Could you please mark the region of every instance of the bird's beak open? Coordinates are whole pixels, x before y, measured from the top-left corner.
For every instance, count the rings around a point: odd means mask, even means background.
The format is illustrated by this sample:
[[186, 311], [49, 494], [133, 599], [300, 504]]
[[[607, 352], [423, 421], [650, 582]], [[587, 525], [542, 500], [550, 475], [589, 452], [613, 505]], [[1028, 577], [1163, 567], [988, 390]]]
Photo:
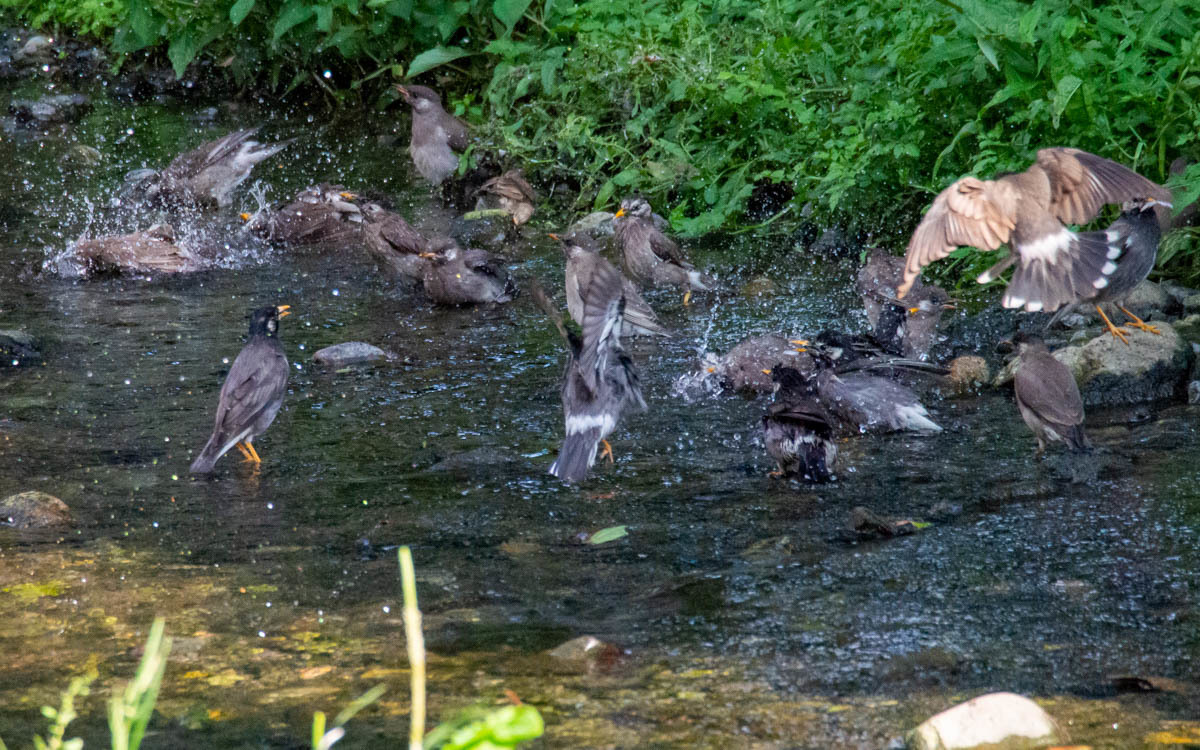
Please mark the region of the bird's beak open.
[[626, 215], [626, 214], [623, 208], [621, 208], [614, 214], [614, 218], [620, 218]]
[[290, 309], [290, 305], [278, 305], [276, 308], [279, 319], [287, 316], [291, 314], [289, 311]]

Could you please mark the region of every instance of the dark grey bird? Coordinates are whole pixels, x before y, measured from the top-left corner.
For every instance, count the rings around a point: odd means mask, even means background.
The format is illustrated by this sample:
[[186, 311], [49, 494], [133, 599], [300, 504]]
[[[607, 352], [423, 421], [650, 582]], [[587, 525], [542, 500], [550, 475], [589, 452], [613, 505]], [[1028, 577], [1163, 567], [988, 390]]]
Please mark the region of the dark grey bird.
[[364, 223], [364, 238], [368, 249], [380, 265], [399, 276], [422, 283], [426, 272], [430, 265], [432, 256], [427, 252], [427, 241], [398, 214], [388, 210], [376, 203], [367, 203], [362, 208]]
[[527, 222], [533, 215], [539, 197], [524, 177], [522, 170], [513, 169], [487, 181], [475, 191], [477, 199], [476, 210], [498, 208], [508, 213], [512, 218], [513, 224], [519, 226]]
[[1051, 354], [1040, 337], [1022, 333], [1014, 337], [1019, 359], [1014, 379], [1016, 402], [1023, 420], [1036, 436], [1040, 454], [1049, 442], [1061, 441], [1073, 452], [1086, 452], [1091, 447], [1083, 428], [1084, 407], [1077, 383], [1068, 368]]
[[692, 291], [708, 291], [715, 285], [715, 280], [704, 275], [688, 262], [678, 245], [654, 225], [650, 204], [638, 195], [623, 200], [614, 217], [615, 234], [622, 248], [625, 268], [631, 277], [644, 285], [667, 286], [677, 286], [685, 288], [684, 305], [688, 304]]
[[910, 239], [906, 255], [906, 267], [898, 296], [903, 298], [924, 266], [948, 255], [961, 245], [991, 251], [1008, 242], [1010, 255], [977, 278], [980, 283], [988, 283], [1013, 264], [1017, 266], [1002, 299], [1003, 307], [1052, 312], [1069, 303], [1089, 299], [1107, 284], [1116, 267], [1106, 231], [1075, 233], [1064, 225], [1090, 222], [1104, 205], [1139, 199], [1171, 200], [1169, 191], [1116, 162], [1074, 148], [1049, 148], [1038, 151], [1036, 162], [1024, 172], [1004, 175], [988, 182], [974, 177], [961, 178], [939, 194]]
[[214, 468], [215, 462], [231, 448], [237, 446], [247, 460], [257, 465], [262, 462], [252, 442], [270, 426], [281, 407], [289, 375], [289, 366], [278, 335], [279, 319], [289, 314], [289, 305], [263, 307], [252, 311], [249, 329], [249, 339], [233, 363], [220, 392], [212, 435], [189, 469], [192, 474], [208, 473]]
[[[568, 311], [575, 322], [582, 325], [585, 291], [592, 283], [601, 268], [612, 268], [611, 264], [599, 254], [599, 249], [592, 238], [585, 234], [562, 236], [551, 234], [552, 238], [560, 240], [566, 260], [564, 273]], [[661, 324], [652, 308], [641, 296], [636, 285], [622, 275], [622, 288], [625, 300], [623, 333], [627, 335], [647, 335], [670, 336], [669, 331]]]
[[939, 432], [943, 429], [932, 420], [914, 391], [906, 386], [889, 379], [861, 372], [838, 373], [835, 369], [835, 361], [817, 345], [810, 348], [814, 353], [814, 376], [818, 397], [827, 410], [856, 432], [899, 431]]
[[439, 185], [457, 170], [459, 161], [457, 153], [467, 149], [469, 142], [469, 131], [467, 125], [444, 109], [440, 95], [435, 91], [422, 85], [398, 86], [396, 89], [412, 109], [411, 139], [409, 151], [418, 172], [427, 180], [435, 185]]
[[897, 299], [897, 290], [903, 281], [904, 259], [878, 247], [870, 251], [867, 260], [857, 277], [856, 288], [861, 297], [877, 343], [887, 351], [911, 359], [925, 359], [936, 340], [943, 311], [954, 309], [951, 298], [941, 287], [925, 284], [918, 278], [903, 300]]
[[777, 461], [778, 470], [772, 475], [787, 477], [796, 476], [811, 481], [824, 482], [833, 478], [837, 452], [832, 423], [829, 415], [816, 394], [816, 384], [811, 372], [803, 373], [793, 368], [777, 365], [771, 369], [776, 391], [775, 399], [761, 420], [766, 451]]
[[[1088, 301], [1094, 304], [1109, 333], [1129, 345], [1125, 332], [1114, 325], [1101, 307], [1102, 303], [1112, 303], [1130, 318], [1128, 325], [1158, 335], [1162, 334], [1157, 328], [1144, 322], [1120, 303], [1146, 278], [1155, 265], [1162, 224], [1155, 207], [1172, 208], [1170, 203], [1152, 198], [1146, 198], [1124, 202], [1120, 216], [1104, 232], [1109, 249], [1109, 263], [1116, 268], [1105, 277], [1105, 282]], [[1065, 306], [1054, 317], [1046, 328], [1057, 322], [1070, 308]]]
[[570, 483], [582, 481], [596, 460], [599, 445], [603, 442], [605, 450], [601, 457], [613, 458], [611, 447], [606, 440], [625, 411], [646, 409], [637, 372], [631, 359], [621, 346], [624, 301], [620, 274], [610, 264], [597, 271], [592, 282], [584, 291], [584, 310], [581, 336], [567, 329], [561, 315], [539, 287], [535, 285], [532, 292], [535, 300], [551, 318], [568, 345], [570, 352], [561, 393], [566, 434], [557, 458], [548, 472]]
[[278, 152], [291, 143], [292, 139], [271, 144], [262, 144], [252, 138], [260, 128], [256, 127], [234, 132], [179, 155], [160, 172], [152, 170], [137, 170], [126, 175], [127, 182], [133, 182], [149, 201], [175, 205], [197, 204], [224, 207], [231, 204], [233, 190], [247, 178], [255, 165]]
[[[911, 359], [895, 355], [894, 350], [881, 345], [874, 334], [852, 334], [828, 329], [820, 332], [813, 340], [813, 349], [832, 363], [834, 371], [840, 374], [863, 370], [895, 372], [900, 370], [944, 375], [948, 373], [947, 368], [918, 359]], [[881, 320], [885, 320], [889, 313], [885, 311]]]
[[319, 247], [336, 250], [342, 250], [361, 246], [364, 242], [362, 209], [354, 202], [358, 197], [340, 185], [321, 183], [301, 190], [292, 202], [274, 211], [262, 205], [254, 214], [242, 214], [245, 229], [271, 242], [293, 247]]
[[425, 291], [435, 303], [452, 306], [493, 302], [502, 303], [511, 301], [517, 295], [517, 289], [500, 260], [481, 249], [462, 249], [452, 238], [435, 238], [428, 243], [430, 263], [424, 267], [422, 280]]

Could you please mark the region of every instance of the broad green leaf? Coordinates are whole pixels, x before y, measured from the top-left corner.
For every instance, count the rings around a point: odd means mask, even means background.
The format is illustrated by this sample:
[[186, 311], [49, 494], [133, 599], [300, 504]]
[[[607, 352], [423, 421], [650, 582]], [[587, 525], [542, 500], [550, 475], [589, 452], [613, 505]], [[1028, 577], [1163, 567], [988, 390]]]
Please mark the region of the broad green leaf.
[[318, 31], [326, 33], [330, 32], [332, 28], [333, 12], [333, 7], [326, 5], [313, 6], [316, 18], [316, 24]]
[[173, 67], [177, 79], [182, 77], [188, 65], [193, 61], [203, 45], [199, 38], [190, 27], [181, 31], [178, 35], [171, 39], [167, 53]]
[[485, 720], [491, 731], [492, 739], [503, 746], [514, 746], [520, 742], [540, 737], [544, 731], [544, 722], [536, 708], [527, 704], [505, 706], [491, 712]]
[[619, 526], [609, 527], [601, 530], [592, 535], [588, 540], [590, 544], [597, 545], [615, 541], [628, 535], [626, 525]]
[[163, 17], [147, 4], [146, 0], [131, 0], [129, 7], [129, 20], [130, 26], [142, 46], [146, 46], [155, 43], [164, 32], [165, 26]]
[[413, 0], [372, 0], [368, 3], [368, 7], [375, 7], [376, 2], [383, 6], [386, 13], [391, 16], [400, 18], [407, 21], [411, 20], [413, 8]]
[[314, 13], [314, 7], [306, 4], [301, 0], [290, 0], [280, 12], [273, 29], [273, 41], [277, 41], [293, 27], [308, 20]]
[[1057, 128], [1062, 114], [1066, 109], [1071, 99], [1082, 84], [1082, 80], [1076, 76], [1068, 74], [1059, 79], [1053, 96], [1051, 112], [1053, 126]]
[[230, 9], [229, 14], [229, 18], [232, 25], [237, 26], [246, 18], [253, 8], [255, 4], [255, 0], [237, 0]]
[[457, 47], [436, 46], [415, 56], [409, 65], [408, 76], [413, 77], [434, 68], [460, 58], [470, 55], [472, 53]]
[[1001, 70], [997, 59], [995, 47], [992, 42], [982, 37], [978, 37], [977, 41], [979, 49], [992, 66], [997, 71]]
[[496, 16], [507, 29], [511, 32], [516, 23], [520, 20], [531, 3], [531, 0], [494, 0], [493, 7], [493, 11]]
[[1021, 15], [1019, 23], [1019, 34], [1023, 43], [1028, 44], [1033, 44], [1035, 40], [1035, 32], [1040, 22], [1043, 10], [1043, 5], [1038, 3]]

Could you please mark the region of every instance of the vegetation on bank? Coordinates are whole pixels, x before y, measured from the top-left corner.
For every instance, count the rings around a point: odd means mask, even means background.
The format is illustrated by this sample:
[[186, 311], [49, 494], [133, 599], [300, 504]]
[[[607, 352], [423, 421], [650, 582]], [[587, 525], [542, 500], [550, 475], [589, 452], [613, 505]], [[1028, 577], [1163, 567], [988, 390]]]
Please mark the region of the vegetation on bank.
[[1069, 1], [969, 0], [651, 0], [634, 4], [620, 0], [225, 0], [192, 4], [165, 0], [0, 0], [29, 24], [96, 36], [113, 52], [116, 66], [163, 54], [180, 74], [199, 60], [242, 84], [281, 95], [296, 89], [320, 90], [335, 103], [381, 107], [393, 102], [392, 81], [414, 79], [440, 87], [486, 140], [503, 149], [544, 183], [565, 182], [580, 190], [580, 206], [611, 207], [624, 192], [641, 191], [666, 211], [676, 230], [690, 235], [783, 215], [795, 219], [804, 205], [884, 238], [901, 239], [932, 194], [962, 174], [1023, 169], [1042, 145], [1072, 145], [1119, 160], [1160, 181], [1176, 157], [1200, 159], [1200, 6], [1178, 0]]

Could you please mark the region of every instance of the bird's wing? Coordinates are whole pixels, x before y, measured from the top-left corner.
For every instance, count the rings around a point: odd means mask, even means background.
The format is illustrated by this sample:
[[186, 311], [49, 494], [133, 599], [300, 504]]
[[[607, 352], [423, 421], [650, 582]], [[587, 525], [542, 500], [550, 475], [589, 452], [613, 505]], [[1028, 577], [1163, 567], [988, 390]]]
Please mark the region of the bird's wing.
[[237, 153], [243, 144], [258, 132], [258, 127], [233, 132], [214, 141], [203, 144], [197, 148], [179, 155], [163, 171], [164, 175], [177, 178], [183, 178], [197, 174], [212, 165]]
[[582, 327], [583, 348], [580, 353], [580, 363], [582, 375], [588, 387], [595, 393], [613, 356], [620, 353], [620, 336], [625, 304], [622, 291], [621, 276], [611, 264], [598, 264], [587, 288], [582, 290], [584, 303]]
[[474, 271], [498, 278], [503, 278], [505, 275], [500, 260], [486, 251], [478, 249], [469, 249], [463, 252], [462, 259], [466, 267]]
[[468, 125], [463, 121], [447, 112], [441, 124], [447, 136], [449, 146], [456, 152], [460, 152], [466, 150], [469, 145], [470, 133]]
[[1080, 424], [1084, 418], [1084, 409], [1078, 387], [1071, 372], [1049, 353], [1033, 355], [1048, 358], [1053, 362], [1046, 362], [1033, 373], [1033, 368], [1026, 368], [1023, 363], [1018, 368], [1014, 377], [1014, 384], [1019, 399], [1032, 411], [1047, 421], [1063, 425]]
[[517, 201], [537, 202], [538, 195], [518, 170], [511, 170], [484, 183], [476, 192], [488, 192]]
[[215, 431], [223, 434], [227, 438], [237, 434], [252, 424], [269, 404], [280, 396], [286, 386], [288, 371], [287, 359], [280, 350], [265, 341], [252, 341], [238, 354], [221, 389]]
[[993, 250], [1008, 241], [1015, 226], [1016, 212], [1019, 197], [1015, 185], [1007, 179], [987, 181], [968, 176], [960, 179], [939, 194], [913, 234], [907, 247], [903, 282], [897, 290], [898, 297], [904, 297], [923, 268], [933, 262], [947, 256], [959, 246], [970, 246], [985, 250]]
[[649, 234], [649, 241], [651, 249], [658, 258], [689, 269], [695, 268], [687, 260], [678, 244], [665, 234], [652, 228]]
[[625, 300], [625, 306], [624, 315], [627, 322], [647, 332], [660, 335], [670, 335], [670, 331], [662, 325], [653, 309], [641, 296], [636, 285], [628, 279], [622, 277], [622, 287]]
[[818, 434], [828, 436], [833, 430], [827, 413], [820, 405], [810, 400], [784, 400], [773, 403], [768, 407], [767, 415], [769, 419], [801, 426]]
[[1169, 202], [1171, 198], [1169, 191], [1126, 167], [1108, 159], [1075, 148], [1048, 148], [1037, 151], [1037, 163], [1045, 172], [1049, 180], [1051, 189], [1050, 211], [1063, 222], [1069, 224], [1083, 224], [1092, 220], [1105, 204], [1122, 202], [1135, 199], [1153, 198]]
[[425, 251], [425, 239], [401, 217], [397, 215], [390, 215], [379, 227], [380, 236], [384, 239], [396, 250], [411, 253], [419, 253]]

